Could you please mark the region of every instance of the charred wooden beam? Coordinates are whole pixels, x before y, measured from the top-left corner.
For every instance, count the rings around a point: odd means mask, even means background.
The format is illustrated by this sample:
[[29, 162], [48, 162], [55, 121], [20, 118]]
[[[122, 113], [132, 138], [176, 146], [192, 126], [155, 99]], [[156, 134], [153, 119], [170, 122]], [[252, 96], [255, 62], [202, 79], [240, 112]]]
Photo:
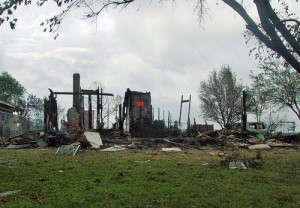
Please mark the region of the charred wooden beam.
[[52, 92], [56, 95], [80, 95], [78, 94], [83, 95], [99, 95], [97, 94], [104, 96], [114, 96], [114, 94], [108, 93], [98, 93], [97, 90], [94, 92], [84, 92], [87, 90], [81, 90], [81, 92], [76, 93], [78, 92]]

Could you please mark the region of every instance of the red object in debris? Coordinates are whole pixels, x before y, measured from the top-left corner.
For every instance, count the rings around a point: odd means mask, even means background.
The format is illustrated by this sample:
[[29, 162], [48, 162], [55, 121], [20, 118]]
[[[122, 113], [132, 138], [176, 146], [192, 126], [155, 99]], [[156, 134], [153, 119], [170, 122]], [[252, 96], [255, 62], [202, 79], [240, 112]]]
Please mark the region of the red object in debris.
[[136, 103], [137, 107], [144, 107], [144, 102], [142, 101], [140, 101]]

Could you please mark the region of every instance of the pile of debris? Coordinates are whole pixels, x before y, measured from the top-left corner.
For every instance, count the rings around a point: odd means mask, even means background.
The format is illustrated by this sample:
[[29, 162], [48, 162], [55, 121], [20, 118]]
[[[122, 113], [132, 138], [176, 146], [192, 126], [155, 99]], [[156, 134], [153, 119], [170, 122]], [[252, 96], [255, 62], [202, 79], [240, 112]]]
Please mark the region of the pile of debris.
[[224, 153], [219, 155], [223, 159], [220, 161], [220, 165], [224, 167], [228, 167], [230, 169], [256, 169], [261, 168], [263, 163], [263, 159], [261, 153], [261, 151], [257, 151], [255, 157], [249, 158], [241, 157], [239, 153], [240, 152], [234, 151], [228, 154], [224, 154]]
[[240, 148], [247, 148], [251, 150], [270, 149], [273, 147], [291, 147], [291, 148], [299, 146], [300, 138], [300, 134], [286, 135], [281, 134], [271, 135], [265, 135], [258, 133], [248, 131], [244, 132], [240, 131], [224, 130], [216, 130], [218, 131], [213, 131], [205, 133], [197, 133], [194, 138], [193, 142], [199, 143], [202, 145], [217, 145], [221, 146], [225, 148], [231, 148], [235, 149]]
[[245, 132], [232, 130], [222, 129], [224, 130], [211, 131], [204, 133], [197, 133], [192, 137], [184, 137], [181, 133], [171, 134], [163, 138], [142, 138], [132, 137], [131, 135], [118, 132], [118, 134], [112, 132], [109, 134], [105, 133], [102, 139], [98, 131], [77, 131], [70, 134], [63, 132], [48, 132], [48, 134], [44, 134], [43, 132], [31, 132], [12, 137], [3, 143], [6, 148], [15, 149], [34, 148], [43, 147], [41, 148], [49, 147], [76, 146], [76, 148], [79, 144], [82, 149], [93, 148], [102, 149], [111, 148], [112, 151], [128, 149], [151, 149], [174, 148], [184, 148], [205, 149], [206, 146], [224, 149], [234, 149], [245, 148], [251, 150], [268, 150], [272, 148], [299, 148], [300, 140], [300, 134], [295, 134], [286, 136], [282, 134], [270, 135], [246, 131]]

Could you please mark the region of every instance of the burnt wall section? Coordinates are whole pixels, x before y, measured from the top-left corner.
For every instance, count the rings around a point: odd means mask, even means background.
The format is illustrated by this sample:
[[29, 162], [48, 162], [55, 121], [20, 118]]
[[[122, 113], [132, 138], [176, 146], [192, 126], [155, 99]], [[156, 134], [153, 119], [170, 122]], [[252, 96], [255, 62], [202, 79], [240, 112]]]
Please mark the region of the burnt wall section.
[[126, 109], [127, 129], [127, 131], [133, 132], [131, 131], [135, 129], [142, 125], [152, 124], [152, 112], [151, 97], [151, 93], [149, 92], [144, 93], [142, 92], [132, 91], [128, 88], [125, 94], [124, 106]]
[[73, 107], [73, 108], [68, 109], [67, 114], [67, 121], [68, 119], [67, 126], [67, 131], [70, 133], [75, 133], [79, 128], [80, 130], [80, 127], [78, 121], [80, 117], [79, 113], [77, 112], [76, 108]]

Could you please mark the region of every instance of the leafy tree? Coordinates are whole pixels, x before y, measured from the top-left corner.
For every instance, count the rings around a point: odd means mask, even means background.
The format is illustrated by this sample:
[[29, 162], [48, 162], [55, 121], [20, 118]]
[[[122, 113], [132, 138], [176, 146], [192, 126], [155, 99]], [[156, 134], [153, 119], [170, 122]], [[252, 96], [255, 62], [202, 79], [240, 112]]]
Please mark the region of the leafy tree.
[[39, 98], [35, 95], [31, 94], [29, 94], [27, 98], [27, 106], [29, 110], [28, 115], [29, 118], [35, 119], [39, 122], [42, 122], [43, 118], [44, 108], [44, 103], [43, 99]]
[[7, 72], [6, 73], [5, 71], [1, 73], [0, 78], [0, 100], [2, 101], [16, 105], [17, 105], [24, 96], [24, 95], [26, 91], [24, 87], [14, 78]]
[[43, 115], [43, 110], [44, 106], [43, 104], [43, 100], [32, 94], [25, 96], [26, 90], [20, 83], [7, 72], [2, 72], [0, 76], [0, 100], [5, 102], [10, 103], [18, 107], [18, 111], [21, 118], [20, 122], [23, 130], [25, 131], [29, 130], [30, 125], [29, 124], [29, 120], [33, 120], [33, 125], [37, 127], [41, 127], [42, 123]]
[[[297, 15], [290, 11], [291, 2], [283, 0], [274, 1], [268, 0], [254, 0], [253, 2], [240, 0], [222, 0], [225, 4], [231, 8], [245, 21], [247, 32], [245, 35], [248, 43], [254, 37], [256, 44], [250, 51], [256, 51], [256, 57], [259, 59], [264, 52], [281, 57], [299, 73], [300, 73], [300, 63], [299, 59], [300, 53], [300, 46], [299, 42], [300, 36], [300, 22]], [[44, 31], [56, 32], [66, 15], [76, 9], [84, 8], [83, 16], [87, 19], [97, 19], [98, 15], [110, 7], [114, 8], [119, 7], [124, 8], [137, 0], [99, 0], [95, 1], [79, 0], [54, 0], [58, 7], [62, 8], [60, 13], [40, 24], [45, 27]], [[11, 28], [14, 29], [18, 18], [14, 17], [13, 12], [18, 6], [31, 4], [31, 0], [4, 0], [4, 2], [0, 4], [0, 25], [5, 22], [8, 22]], [[196, 0], [196, 5], [195, 9], [199, 17], [200, 21], [208, 14], [208, 7], [207, 0]], [[42, 6], [49, 1], [45, 0], [38, 0], [36, 5]], [[250, 12], [251, 7], [255, 7], [258, 17], [252, 12]], [[169, 1], [167, 0], [157, 0], [160, 2]], [[172, 1], [176, 0], [168, 0]]]
[[254, 80], [254, 86], [259, 86], [261, 90], [262, 95], [270, 102], [279, 107], [279, 109], [286, 107], [290, 108], [297, 116], [300, 120], [300, 74], [293, 71], [289, 65], [286, 65], [278, 60], [270, 59], [268, 61], [264, 61], [259, 67], [264, 71], [256, 75], [252, 74], [250, 77]]
[[253, 83], [251, 88], [247, 91], [247, 102], [246, 100], [247, 106], [247, 112], [254, 114], [256, 117], [257, 122], [260, 122], [261, 120], [262, 114], [266, 112], [268, 110], [269, 106], [269, 101], [267, 93], [265, 90], [265, 85], [261, 85], [257, 83]]
[[[18, 108], [19, 107], [21, 119], [21, 124], [23, 128], [24, 131], [28, 131], [31, 128], [38, 129], [42, 129], [43, 123], [44, 104], [43, 100], [32, 94], [28, 94], [27, 98], [25, 99], [20, 99], [17, 104]], [[32, 125], [29, 124], [31, 123]]]
[[243, 87], [242, 83], [237, 81], [235, 74], [231, 70], [230, 66], [222, 66], [218, 73], [215, 69], [212, 71], [207, 81], [201, 81], [199, 88], [199, 94], [198, 94], [200, 102], [201, 113], [204, 119], [212, 121], [218, 123], [222, 128], [228, 125], [232, 125], [236, 121], [238, 120], [241, 109], [242, 103], [241, 104], [242, 98], [241, 98]]

